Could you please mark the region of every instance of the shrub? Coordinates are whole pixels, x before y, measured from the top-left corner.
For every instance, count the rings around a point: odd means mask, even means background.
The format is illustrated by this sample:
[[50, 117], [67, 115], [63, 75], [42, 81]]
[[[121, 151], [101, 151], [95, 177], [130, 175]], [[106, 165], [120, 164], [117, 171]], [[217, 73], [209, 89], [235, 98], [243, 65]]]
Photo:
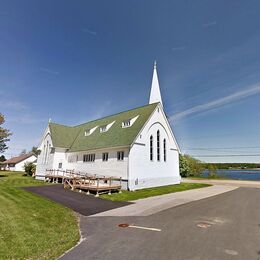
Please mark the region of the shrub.
[[180, 155], [179, 160], [180, 173], [181, 177], [188, 177], [190, 170], [187, 158], [184, 156]]
[[180, 173], [182, 177], [188, 177], [197, 176], [201, 176], [202, 173], [204, 169], [203, 164], [198, 160], [188, 155], [180, 155]]
[[24, 164], [24, 169], [27, 175], [31, 176], [34, 175], [34, 174], [36, 170], [36, 165], [31, 162], [27, 163]]

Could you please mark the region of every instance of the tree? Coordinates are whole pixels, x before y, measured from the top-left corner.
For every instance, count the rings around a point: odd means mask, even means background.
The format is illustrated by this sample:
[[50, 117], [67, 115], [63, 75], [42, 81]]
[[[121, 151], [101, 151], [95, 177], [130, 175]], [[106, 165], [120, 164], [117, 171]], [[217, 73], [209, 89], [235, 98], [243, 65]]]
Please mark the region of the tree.
[[7, 142], [11, 140], [7, 137], [11, 136], [11, 132], [9, 130], [2, 127], [1, 126], [5, 121], [4, 117], [0, 112], [0, 153], [3, 153], [7, 148], [8, 150], [8, 145], [7, 147], [6, 142]]
[[217, 174], [217, 167], [214, 165], [209, 165], [208, 170], [209, 172], [208, 177], [211, 178], [217, 178], [218, 177]]
[[40, 152], [36, 146], [33, 146], [31, 150], [32, 154], [33, 152], [35, 156], [37, 156], [41, 153]]
[[26, 153], [26, 149], [23, 149], [20, 153], [20, 155], [25, 155]]
[[6, 159], [4, 155], [1, 155], [0, 158], [0, 162], [4, 162]]
[[185, 156], [181, 155], [179, 157], [179, 161], [180, 173], [181, 177], [187, 177], [189, 175], [190, 169], [188, 163], [188, 161]]
[[196, 159], [189, 155], [180, 155], [180, 173], [182, 177], [196, 176], [200, 176], [203, 172], [204, 168], [202, 162]]
[[203, 174], [204, 167], [201, 161], [200, 161], [189, 155], [185, 155], [188, 161], [189, 166], [190, 168], [190, 172], [189, 176], [201, 176], [202, 172]]
[[36, 168], [35, 164], [31, 163], [33, 162], [29, 162], [24, 164], [24, 169], [27, 174], [27, 175], [32, 176], [35, 174]]

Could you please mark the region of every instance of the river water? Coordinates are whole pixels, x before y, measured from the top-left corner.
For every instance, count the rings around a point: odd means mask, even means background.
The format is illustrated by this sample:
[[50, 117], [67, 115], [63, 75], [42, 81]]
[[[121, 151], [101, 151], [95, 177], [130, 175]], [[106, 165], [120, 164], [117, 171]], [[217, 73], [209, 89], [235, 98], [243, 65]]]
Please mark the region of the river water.
[[[260, 181], [260, 170], [253, 170], [248, 169], [244, 170], [218, 170], [216, 171], [217, 175], [231, 179], [244, 180], [255, 180]], [[208, 176], [209, 171], [207, 170], [205, 170], [203, 174], [204, 177]]]

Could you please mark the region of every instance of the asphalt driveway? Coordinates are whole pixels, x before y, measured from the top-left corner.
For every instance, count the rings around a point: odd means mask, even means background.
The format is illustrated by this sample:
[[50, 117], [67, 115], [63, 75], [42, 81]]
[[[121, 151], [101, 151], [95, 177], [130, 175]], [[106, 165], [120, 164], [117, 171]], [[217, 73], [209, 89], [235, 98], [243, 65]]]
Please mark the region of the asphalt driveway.
[[75, 192], [68, 189], [64, 189], [62, 184], [55, 185], [40, 186], [30, 187], [25, 187], [26, 190], [42, 196], [61, 204], [85, 216], [96, 214], [105, 211], [125, 206], [131, 204], [126, 202], [114, 202], [97, 198], [92, 195], [86, 195], [82, 193]]
[[[80, 225], [84, 241], [61, 258], [62, 259], [126, 259], [145, 260], [143, 259], [155, 260], [174, 259], [179, 260], [186, 259], [201, 260], [208, 259], [212, 260], [219, 259], [260, 260], [260, 190], [256, 188], [240, 188], [226, 193], [168, 209], [150, 216], [134, 217], [81, 217]], [[155, 228], [162, 230], [158, 231], [133, 228], [129, 227], [125, 228], [117, 227], [121, 223], [127, 223], [136, 226]]]

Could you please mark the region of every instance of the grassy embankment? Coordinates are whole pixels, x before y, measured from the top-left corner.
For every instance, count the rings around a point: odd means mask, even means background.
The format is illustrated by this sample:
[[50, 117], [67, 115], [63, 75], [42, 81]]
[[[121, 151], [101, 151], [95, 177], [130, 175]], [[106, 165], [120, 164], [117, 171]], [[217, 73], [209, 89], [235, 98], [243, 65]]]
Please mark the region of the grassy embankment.
[[133, 191], [122, 191], [122, 193], [112, 193], [111, 195], [105, 194], [104, 194], [100, 196], [101, 198], [110, 200], [115, 201], [130, 201], [149, 197], [178, 192], [187, 190], [201, 188], [210, 186], [212, 186], [208, 184], [194, 183], [180, 183], [182, 184], [164, 186], [160, 187], [151, 188]]
[[22, 187], [31, 186], [46, 185], [44, 182], [34, 180], [30, 177], [21, 176], [23, 173], [6, 172], [4, 171], [0, 173], [0, 259], [55, 259], [64, 252], [76, 244], [79, 239], [79, 234], [76, 216], [74, 215], [73, 211], [51, 201], [23, 190]]

